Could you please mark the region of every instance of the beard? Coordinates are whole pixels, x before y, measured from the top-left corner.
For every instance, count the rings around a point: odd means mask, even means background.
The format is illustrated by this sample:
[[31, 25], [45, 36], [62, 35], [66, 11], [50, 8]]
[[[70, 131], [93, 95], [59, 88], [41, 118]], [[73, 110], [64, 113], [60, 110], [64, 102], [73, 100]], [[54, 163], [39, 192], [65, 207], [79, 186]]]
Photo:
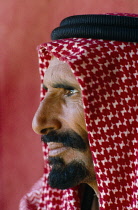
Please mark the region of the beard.
[[71, 188], [78, 185], [80, 183], [88, 176], [89, 176], [89, 172], [85, 165], [82, 161], [78, 161], [74, 160], [69, 163], [70, 164], [65, 165], [64, 161], [62, 158], [58, 157], [50, 157], [49, 160], [49, 164], [52, 165], [52, 169], [49, 175], [48, 180], [49, 185], [53, 188], [62, 189], [66, 189]]
[[[52, 167], [51, 171], [49, 175], [48, 180], [49, 185], [53, 188], [62, 189], [67, 189], [73, 187], [77, 185], [85, 179], [89, 174], [89, 172], [85, 165], [83, 161], [73, 160], [69, 163], [65, 165], [64, 159], [57, 156], [55, 157], [49, 157], [49, 163]], [[82, 152], [84, 152], [87, 150], [88, 146], [84, 140], [83, 141], [82, 137], [75, 132], [71, 130], [72, 131], [67, 131], [63, 133], [59, 133], [55, 131], [51, 131], [49, 134], [41, 136], [42, 141], [45, 143], [51, 142], [55, 142], [62, 143], [64, 146], [72, 148]]]

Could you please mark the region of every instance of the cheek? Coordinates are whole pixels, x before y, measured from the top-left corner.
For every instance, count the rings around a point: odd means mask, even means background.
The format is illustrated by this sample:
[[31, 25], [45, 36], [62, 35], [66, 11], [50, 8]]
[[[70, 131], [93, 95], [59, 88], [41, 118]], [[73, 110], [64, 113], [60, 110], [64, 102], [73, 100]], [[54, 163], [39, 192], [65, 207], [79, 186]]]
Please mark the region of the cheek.
[[64, 154], [60, 156], [60, 157], [64, 159], [65, 163], [68, 164], [72, 161], [75, 160], [77, 161], [81, 161], [85, 163], [85, 165], [87, 168], [92, 170], [93, 163], [92, 158], [92, 156], [89, 148], [86, 150], [88, 151], [82, 152], [78, 150], [70, 149]]
[[70, 124], [76, 128], [77, 127], [82, 129], [86, 131], [85, 119], [83, 106], [82, 103], [81, 99], [76, 101], [70, 102], [69, 102], [67, 106], [64, 109], [64, 113], [69, 124]]

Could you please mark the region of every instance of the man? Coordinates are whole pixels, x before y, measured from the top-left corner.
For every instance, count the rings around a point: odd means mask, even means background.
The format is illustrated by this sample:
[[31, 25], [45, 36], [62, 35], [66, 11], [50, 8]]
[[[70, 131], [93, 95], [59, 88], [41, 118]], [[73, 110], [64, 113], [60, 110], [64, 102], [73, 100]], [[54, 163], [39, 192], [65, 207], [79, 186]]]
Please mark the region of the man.
[[95, 190], [98, 195], [97, 188], [96, 179], [93, 166], [91, 154], [88, 141], [86, 125], [85, 124], [84, 114], [80, 87], [69, 67], [70, 66], [54, 57], [50, 60], [50, 64], [45, 74], [43, 82], [43, 88], [47, 90], [46, 98], [41, 102], [33, 120], [33, 128], [36, 133], [42, 135], [42, 141], [48, 144], [49, 153], [48, 151], [49, 161], [52, 166], [52, 169], [49, 176], [49, 183], [53, 188], [64, 189], [70, 188], [75, 186], [82, 182], [87, 183]]
[[33, 127], [34, 131], [42, 136], [45, 165], [45, 170], [43, 178], [43, 185], [36, 186], [31, 193], [26, 196], [26, 208], [31, 209], [96, 209], [116, 209], [120, 210], [125, 209], [137, 209], [136, 204], [136, 192], [137, 188], [136, 181], [136, 87], [137, 54], [138, 40], [137, 32], [138, 20], [136, 17], [128, 17], [108, 15], [104, 15], [100, 16], [96, 15], [80, 16], [70, 17], [62, 21], [60, 27], [53, 31], [52, 36], [53, 42], [42, 45], [38, 48], [41, 79], [41, 102], [33, 120]]

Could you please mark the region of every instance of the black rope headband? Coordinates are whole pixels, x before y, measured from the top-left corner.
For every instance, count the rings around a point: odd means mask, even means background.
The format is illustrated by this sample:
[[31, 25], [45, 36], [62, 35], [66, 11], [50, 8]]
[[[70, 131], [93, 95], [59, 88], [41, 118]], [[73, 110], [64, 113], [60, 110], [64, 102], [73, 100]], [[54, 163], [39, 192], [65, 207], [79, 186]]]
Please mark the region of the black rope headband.
[[66, 18], [61, 21], [60, 26], [54, 29], [51, 34], [51, 39], [53, 40], [69, 38], [90, 38], [97, 39], [112, 40], [121, 41], [134, 42], [138, 42], [138, 17], [121, 16], [107, 15], [77, 15], [75, 16], [71, 16]]

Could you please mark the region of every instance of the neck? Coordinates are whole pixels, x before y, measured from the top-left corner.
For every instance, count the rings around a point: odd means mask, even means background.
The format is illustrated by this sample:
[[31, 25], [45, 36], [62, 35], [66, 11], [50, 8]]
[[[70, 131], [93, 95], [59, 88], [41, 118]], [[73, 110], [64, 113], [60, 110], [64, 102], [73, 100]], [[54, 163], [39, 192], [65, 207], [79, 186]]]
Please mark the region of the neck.
[[93, 196], [93, 200], [91, 210], [99, 210], [99, 203], [98, 199], [99, 197], [99, 193], [97, 185], [97, 184], [96, 180], [95, 182], [89, 183], [89, 186], [95, 191], [95, 195]]
[[95, 191], [96, 196], [99, 198], [99, 190], [98, 189], [96, 180], [94, 181], [93, 181], [87, 184]]
[[80, 192], [81, 206], [81, 210], [99, 210], [98, 199], [98, 198], [93, 189], [93, 188], [86, 184], [81, 184], [80, 187]]
[[99, 210], [99, 206], [98, 197], [95, 195], [93, 199], [93, 201], [92, 205], [91, 210]]

